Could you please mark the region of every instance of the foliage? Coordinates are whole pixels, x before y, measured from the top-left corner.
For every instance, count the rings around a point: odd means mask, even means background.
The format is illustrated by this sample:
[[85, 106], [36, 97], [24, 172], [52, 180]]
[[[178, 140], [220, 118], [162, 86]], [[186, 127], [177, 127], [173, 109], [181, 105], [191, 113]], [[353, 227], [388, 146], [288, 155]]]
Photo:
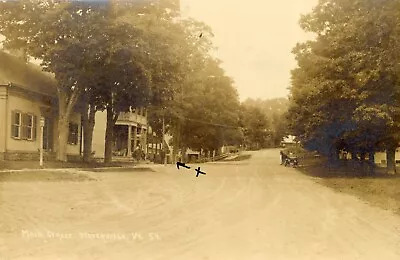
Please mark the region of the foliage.
[[322, 0], [311, 13], [302, 17], [301, 22], [302, 28], [317, 35], [315, 40], [297, 45], [293, 51], [299, 66], [292, 71], [292, 83], [289, 114], [289, 119], [293, 133], [299, 137], [307, 147], [318, 150], [323, 153], [332, 157], [336, 156], [336, 149], [345, 149], [349, 151], [372, 152], [376, 150], [398, 142], [399, 122], [400, 112], [397, 105], [400, 100], [398, 69], [399, 51], [399, 25], [396, 19], [400, 13], [399, 1], [376, 1], [370, 0], [362, 1]]
[[87, 86], [91, 84], [91, 71], [87, 69], [92, 61], [93, 53], [98, 52], [99, 48], [106, 38], [99, 29], [107, 25], [107, 4], [79, 3], [38, 0], [22, 0], [20, 1], [9, 1], [0, 3], [0, 33], [5, 36], [4, 47], [8, 49], [21, 49], [29, 56], [42, 60], [42, 66], [44, 70], [54, 73], [57, 80], [58, 108], [59, 114], [58, 125], [57, 160], [66, 161], [66, 146], [69, 120], [75, 105]]
[[[23, 49], [29, 55], [42, 60], [42, 65], [44, 69], [55, 74], [58, 83], [58, 95], [61, 126], [68, 125], [69, 117], [78, 99], [91, 105], [96, 110], [106, 110], [112, 116], [107, 119], [112, 120], [107, 126], [108, 131], [113, 126], [120, 112], [127, 112], [132, 107], [145, 107], [151, 104], [153, 108], [170, 106], [173, 99], [186, 78], [192, 56], [206, 57], [205, 52], [210, 44], [207, 39], [198, 40], [199, 31], [206, 33], [210, 30], [203, 24], [190, 19], [186, 20], [179, 19], [177, 11], [169, 12], [160, 6], [126, 1], [106, 2], [47, 1], [24, 0], [11, 3], [0, 3], [0, 32], [6, 36], [5, 49]], [[112, 132], [107, 131], [107, 140], [112, 139]], [[152, 117], [154, 123], [160, 122], [159, 117]], [[66, 140], [59, 140], [59, 146], [65, 144]]]
[[253, 149], [257, 149], [269, 147], [271, 145], [272, 133], [268, 119], [261, 109], [258, 107], [246, 106], [242, 104], [240, 111], [240, 122], [244, 132], [244, 138], [246, 147]]
[[187, 81], [180, 100], [178, 99], [177, 106], [180, 112], [176, 114], [180, 121], [182, 138], [181, 143], [181, 147], [188, 147], [196, 149], [217, 150], [224, 145], [240, 144], [240, 132], [238, 126], [238, 118], [239, 100], [236, 88], [234, 88], [232, 79], [226, 76], [223, 70], [221, 69], [218, 61], [209, 57], [203, 61], [204, 65], [198, 70], [194, 70], [191, 76]]
[[287, 111], [289, 104], [289, 100], [286, 98], [281, 98], [267, 99], [263, 100], [259, 99], [254, 100], [249, 98], [244, 101], [243, 105], [247, 107], [254, 107], [259, 108], [266, 117], [270, 125], [271, 135], [268, 142], [268, 146], [279, 146], [281, 141], [283, 137], [287, 135], [287, 126], [288, 124], [286, 119], [287, 115]]

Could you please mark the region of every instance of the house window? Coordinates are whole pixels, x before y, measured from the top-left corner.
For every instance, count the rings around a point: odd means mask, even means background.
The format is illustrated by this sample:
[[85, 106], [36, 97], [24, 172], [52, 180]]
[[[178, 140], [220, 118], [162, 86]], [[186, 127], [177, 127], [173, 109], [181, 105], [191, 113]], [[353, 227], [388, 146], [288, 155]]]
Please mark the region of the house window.
[[68, 144], [73, 145], [77, 145], [78, 143], [78, 131], [79, 127], [78, 124], [71, 123], [70, 122], [69, 127]]
[[13, 138], [20, 139], [21, 137], [21, 113], [19, 112], [13, 111], [12, 114], [12, 126], [11, 133]]
[[33, 115], [28, 113], [22, 113], [17, 111], [13, 111], [12, 114], [12, 126], [11, 133], [12, 137], [16, 139], [27, 140], [32, 141], [36, 139], [36, 116]]
[[51, 119], [47, 117], [45, 117], [45, 122], [43, 130], [43, 149], [50, 151], [53, 149], [53, 123]]
[[36, 124], [35, 120], [36, 118], [34, 115], [30, 114], [21, 114], [22, 121], [21, 128], [21, 139], [28, 140], [34, 140], [36, 136], [35, 137], [36, 129]]

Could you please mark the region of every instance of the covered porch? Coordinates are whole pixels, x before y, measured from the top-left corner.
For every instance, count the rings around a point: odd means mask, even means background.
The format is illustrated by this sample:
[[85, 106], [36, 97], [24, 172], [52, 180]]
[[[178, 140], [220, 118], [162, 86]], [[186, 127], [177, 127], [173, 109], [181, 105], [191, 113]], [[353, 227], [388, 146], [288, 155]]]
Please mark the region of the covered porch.
[[142, 160], [148, 160], [157, 163], [162, 163], [164, 155], [163, 156], [162, 138], [157, 136], [154, 132], [151, 131], [151, 128], [148, 129], [147, 126], [134, 123], [130, 124], [116, 124], [114, 128], [114, 132], [113, 155], [116, 160], [125, 160], [123, 159], [131, 160], [133, 159], [137, 161]]
[[131, 124], [116, 124], [114, 128], [113, 156], [118, 157], [134, 158], [138, 160], [142, 159], [146, 159], [147, 149], [147, 126], [133, 123]]

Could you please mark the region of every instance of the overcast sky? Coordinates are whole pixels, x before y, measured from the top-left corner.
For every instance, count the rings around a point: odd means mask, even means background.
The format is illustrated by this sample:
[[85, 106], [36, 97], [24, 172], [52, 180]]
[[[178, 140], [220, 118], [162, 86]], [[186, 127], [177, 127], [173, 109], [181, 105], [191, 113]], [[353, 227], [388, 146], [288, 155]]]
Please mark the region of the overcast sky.
[[241, 100], [248, 98], [263, 98], [285, 97], [288, 93], [287, 88], [290, 84], [290, 70], [296, 66], [295, 60], [291, 51], [297, 42], [301, 42], [311, 37], [301, 30], [298, 23], [301, 14], [310, 12], [319, 0], [187, 0], [181, 0], [181, 10], [184, 15], [189, 15], [208, 24], [212, 28], [214, 35], [214, 45], [218, 47], [217, 56], [225, 63], [221, 64], [225, 70], [235, 81]]
[[298, 25], [298, 21], [302, 13], [309, 13], [319, 0], [248, 0], [244, 1], [236, 0], [181, 0], [181, 8], [182, 12], [204, 22], [210, 26], [215, 34], [214, 43], [218, 48], [217, 56], [224, 61], [223, 66], [229, 76], [233, 76], [242, 101], [248, 97], [255, 98], [263, 98], [285, 97], [288, 93], [287, 88], [290, 83], [290, 70], [296, 66], [294, 57], [290, 52], [297, 42], [307, 40], [311, 36], [305, 34]]

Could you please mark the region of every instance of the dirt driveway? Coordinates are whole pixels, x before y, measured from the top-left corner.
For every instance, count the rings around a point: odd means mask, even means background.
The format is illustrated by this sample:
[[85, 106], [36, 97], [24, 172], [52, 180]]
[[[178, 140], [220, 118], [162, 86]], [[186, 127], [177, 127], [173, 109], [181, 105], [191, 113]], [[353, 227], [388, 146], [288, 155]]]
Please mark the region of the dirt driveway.
[[[77, 180], [65, 178], [60, 181], [48, 178], [38, 182], [15, 178], [15, 182], [2, 178], [0, 185], [0, 260], [17, 259], [63, 260], [76, 259], [186, 259], [263, 259], [319, 259], [364, 260], [373, 259], [400, 260], [400, 218], [389, 212], [371, 206], [349, 195], [338, 193], [316, 183], [309, 177], [299, 174], [295, 169], [279, 166], [279, 153], [276, 149], [254, 152], [251, 159], [247, 161], [190, 165], [192, 169], [158, 166], [153, 171], [126, 172], [91, 172], [81, 173], [90, 177]], [[195, 167], [207, 173], [196, 178]]]

